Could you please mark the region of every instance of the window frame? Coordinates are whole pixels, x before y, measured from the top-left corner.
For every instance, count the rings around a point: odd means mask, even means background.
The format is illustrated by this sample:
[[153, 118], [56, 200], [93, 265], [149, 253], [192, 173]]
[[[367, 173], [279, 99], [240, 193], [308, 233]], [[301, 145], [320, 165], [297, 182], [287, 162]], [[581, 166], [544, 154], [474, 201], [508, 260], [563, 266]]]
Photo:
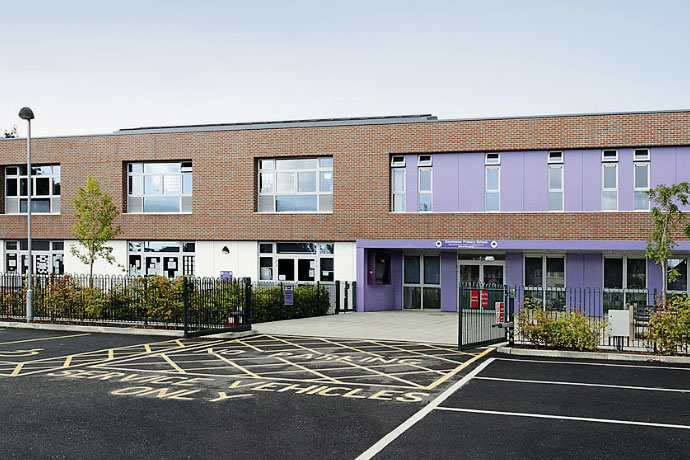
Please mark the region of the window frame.
[[[406, 212], [406, 194], [407, 178], [406, 169], [403, 165], [402, 167], [391, 167], [390, 171], [391, 203], [391, 212], [398, 213]], [[402, 172], [402, 191], [396, 191], [395, 188], [394, 176], [396, 172]], [[395, 207], [395, 199], [396, 195], [402, 197], [403, 208], [396, 210]]]
[[[257, 257], [258, 281], [261, 283], [283, 283], [296, 284], [335, 283], [335, 241], [259, 241], [257, 245]], [[293, 260], [295, 280], [278, 280], [278, 259], [289, 259]], [[314, 268], [315, 272], [314, 281], [300, 281], [298, 269], [299, 265], [299, 260], [314, 260], [316, 267]], [[277, 245], [281, 243], [307, 243], [315, 245], [315, 252], [277, 252]], [[262, 279], [261, 268], [261, 258], [271, 258], [271, 279]], [[323, 280], [322, 260], [331, 258], [333, 265], [333, 269], [329, 270], [331, 273], [332, 280]], [[330, 253], [324, 252], [323, 245], [332, 245], [334, 249]], [[270, 246], [272, 252], [261, 252], [262, 246]]]
[[489, 166], [500, 165], [500, 152], [489, 152], [485, 153], [485, 166]]
[[[196, 241], [186, 240], [127, 240], [126, 271], [129, 276], [163, 276], [170, 279], [174, 279], [180, 276], [195, 276], [196, 272]], [[176, 243], [178, 247], [179, 251], [147, 251], [147, 247], [152, 243]], [[175, 276], [171, 277], [165, 273], [163, 258], [170, 258], [174, 256], [177, 260], [177, 267]], [[147, 257], [153, 258], [157, 257], [160, 258], [160, 266], [155, 273], [146, 273]], [[133, 273], [130, 257], [135, 257], [139, 256], [140, 267]], [[185, 251], [185, 244], [194, 243], [194, 251]], [[191, 270], [187, 270], [187, 257], [191, 257]], [[131, 247], [136, 244], [140, 245], [140, 250], [132, 250]]]
[[[500, 165], [485, 165], [485, 212], [500, 212], [501, 208], [501, 170]], [[498, 174], [497, 181], [497, 189], [488, 189], [488, 176], [489, 170], [496, 170]], [[487, 200], [489, 193], [494, 193], [498, 195], [498, 208], [489, 210], [487, 207]]]
[[[26, 201], [28, 211], [28, 193], [30, 190], [32, 203], [38, 200], [47, 200], [49, 204], [50, 212], [43, 212], [35, 210], [30, 211], [32, 215], [60, 215], [61, 211], [62, 180], [61, 182], [62, 166], [59, 162], [49, 164], [40, 164], [32, 165], [32, 170], [36, 168], [51, 167], [51, 172], [47, 175], [31, 174], [31, 171], [27, 171], [27, 174], [21, 174], [22, 168], [26, 168], [26, 165], [4, 165], [4, 214], [9, 215], [27, 215], [27, 211], [21, 212], [22, 201]], [[36, 181], [41, 178], [47, 178], [49, 181], [49, 193], [46, 195], [37, 195]], [[8, 180], [16, 180], [16, 195], [7, 196]], [[21, 184], [22, 180], [27, 180], [27, 195], [21, 195]], [[8, 202], [16, 201], [16, 212], [8, 212]], [[16, 168], [16, 174], [7, 174], [8, 168]], [[54, 194], [56, 184], [60, 187], [60, 194]], [[54, 172], [57, 167], [58, 173]]]
[[[675, 255], [667, 260], [667, 268], [666, 272], [667, 280], [666, 279], [667, 285], [667, 293], [674, 294], [683, 294], [690, 295], [690, 254], [682, 254], [680, 255]], [[685, 272], [686, 280], [686, 290], [672, 290], [668, 288], [669, 283], [668, 276], [668, 261], [674, 259], [685, 259], [686, 263], [686, 274]]]
[[[549, 151], [548, 154], [547, 163], [550, 164], [563, 164], [564, 162], [564, 157], [563, 159], [564, 154], [563, 151]], [[554, 156], [557, 155], [559, 156]]]
[[[607, 160], [602, 162], [601, 171], [601, 201], [600, 203], [601, 211], [608, 212], [615, 212], [619, 210], [619, 200], [620, 196], [619, 191], [619, 165], [617, 161]], [[615, 188], [605, 188], [605, 172], [606, 168], [611, 168], [611, 167], [615, 168], [615, 174], [616, 184]], [[604, 192], [612, 192], [616, 191], [616, 204], [615, 209], [604, 209]]]
[[[417, 212], [428, 213], [433, 212], [433, 168], [430, 166], [418, 167], [417, 181], [418, 207]], [[421, 186], [421, 182], [422, 172], [428, 172], [430, 179], [430, 186], [429, 190], [422, 191]], [[426, 195], [430, 196], [431, 200], [431, 204], [430, 209], [426, 210], [421, 209], [421, 195]]]
[[[33, 273], [37, 276], [61, 275], [65, 274], [65, 269], [64, 265], [65, 259], [65, 245], [64, 240], [38, 239], [33, 239], [32, 256], [34, 257], [33, 266]], [[24, 255], [28, 257], [28, 249], [21, 249], [22, 242], [26, 242], [28, 246], [27, 240], [19, 239], [9, 239], [0, 241], [2, 245], [0, 251], [3, 255], [4, 263], [2, 272], [9, 275], [25, 275], [26, 273], [23, 269], [22, 259]], [[42, 255], [47, 255], [49, 261], [50, 273], [39, 274], [37, 267], [36, 258]], [[55, 272], [54, 259], [56, 255], [62, 255], [61, 259], [62, 271]], [[35, 243], [38, 241], [47, 241], [49, 249], [47, 250], [36, 249]], [[8, 270], [9, 262], [9, 255], [15, 255], [15, 271]], [[15, 242], [17, 249], [7, 249], [7, 242]], [[64, 249], [54, 249], [54, 243], [61, 243]]]
[[[441, 311], [442, 306], [439, 302], [439, 308], [424, 308], [424, 289], [432, 289], [441, 291], [443, 276], [443, 265], [440, 253], [428, 253], [416, 252], [412, 252], [404, 252], [402, 256], [402, 290], [401, 294], [402, 306], [403, 310], [418, 310], [415, 308], [405, 308], [405, 288], [420, 288], [420, 306], [419, 310]], [[438, 257], [439, 263], [439, 284], [425, 283], [426, 257]], [[408, 283], [405, 281], [406, 259], [408, 257], [419, 257], [419, 283]]]
[[[561, 161], [561, 163], [551, 163], [547, 165], [547, 210], [550, 212], [564, 212], [564, 165]], [[557, 188], [552, 187], [551, 180], [551, 169], [560, 169], [560, 177], [561, 187], [557, 189]], [[549, 198], [551, 193], [560, 193], [561, 200], [560, 201], [560, 209], [550, 209], [550, 200]]]
[[[333, 156], [299, 156], [297, 157], [279, 157], [255, 158], [256, 176], [256, 205], [255, 212], [261, 214], [333, 214], [333, 190], [335, 183]], [[298, 210], [280, 211], [277, 210], [277, 196], [316, 196], [316, 210], [296, 211]], [[314, 191], [304, 192], [299, 192], [299, 173], [313, 172], [316, 178]], [[293, 191], [289, 193], [278, 192], [277, 187], [277, 174], [284, 173], [293, 174]], [[295, 168], [281, 169], [278, 168], [278, 162], [283, 161], [293, 161], [295, 160], [316, 160], [316, 167], [300, 169]], [[269, 192], [261, 192], [261, 174], [272, 174], [273, 178], [272, 190]], [[327, 173], [330, 172], [332, 186], [330, 191], [321, 191], [321, 173]], [[272, 197], [272, 205], [271, 210], [260, 210], [260, 201], [262, 197]], [[322, 196], [331, 196], [331, 202], [330, 210], [323, 211], [319, 210], [321, 206]], [[272, 169], [266, 169], [261, 167], [261, 161], [272, 161]], [[331, 166], [322, 166], [320, 161], [324, 159], [331, 159]]]
[[[547, 301], [546, 297], [548, 293], [556, 293], [561, 294], [563, 298], [564, 303], [567, 290], [567, 259], [566, 254], [562, 253], [545, 254], [541, 253], [524, 253], [522, 263], [522, 277], [523, 295], [527, 298], [527, 291], [541, 290], [541, 296], [540, 300], [542, 304], [542, 308], [546, 311]], [[563, 287], [551, 286], [547, 286], [547, 267], [549, 258], [563, 260]], [[541, 286], [526, 285], [526, 258], [541, 258]]]
[[[134, 161], [125, 163], [126, 173], [127, 207], [127, 214], [140, 215], [168, 215], [193, 214], [194, 169], [192, 160], [165, 160], [163, 161]], [[145, 199], [148, 198], [178, 198], [179, 206], [179, 211], [166, 212], [162, 211], [153, 211], [149, 212], [145, 211]], [[146, 172], [146, 166], [155, 164], [179, 164], [179, 172]], [[165, 176], [179, 176], [179, 193], [175, 194], [165, 194]], [[148, 194], [146, 191], [146, 177], [160, 177], [160, 182], [161, 194]], [[141, 178], [141, 194], [132, 193], [130, 183], [135, 178]], [[184, 192], [184, 180], [186, 175], [191, 176], [192, 184], [191, 190], [188, 194]], [[130, 200], [140, 200], [141, 211], [131, 211]], [[183, 211], [185, 198], [189, 199], [190, 211]], [[141, 165], [141, 171], [134, 171], [133, 165]], [[189, 162], [189, 167], [184, 164]]]
[[[651, 207], [651, 203], [647, 194], [647, 208], [637, 208], [635, 205], [635, 196], [636, 192], [648, 192], [651, 187], [651, 162], [649, 158], [649, 152], [647, 148], [648, 155], [646, 160], [635, 160], [633, 163], [633, 210], [642, 212], [649, 211]], [[637, 187], [636, 182], [636, 174], [637, 168], [645, 165], [646, 169], [646, 179], [647, 187]]]

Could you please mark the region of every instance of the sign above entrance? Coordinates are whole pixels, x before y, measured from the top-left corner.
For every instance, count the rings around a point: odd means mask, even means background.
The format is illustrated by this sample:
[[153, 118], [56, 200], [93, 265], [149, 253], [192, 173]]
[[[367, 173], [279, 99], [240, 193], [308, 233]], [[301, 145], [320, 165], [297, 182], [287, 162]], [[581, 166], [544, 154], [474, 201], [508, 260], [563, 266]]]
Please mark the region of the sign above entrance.
[[498, 242], [494, 240], [437, 240], [435, 244], [437, 248], [464, 249], [496, 249], [498, 246]]

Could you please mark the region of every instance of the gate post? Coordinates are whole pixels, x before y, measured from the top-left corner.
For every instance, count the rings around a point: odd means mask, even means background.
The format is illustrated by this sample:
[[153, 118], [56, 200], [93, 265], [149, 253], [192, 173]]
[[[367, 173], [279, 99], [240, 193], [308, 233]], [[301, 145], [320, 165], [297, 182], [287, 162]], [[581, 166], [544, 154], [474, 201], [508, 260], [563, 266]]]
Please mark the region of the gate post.
[[339, 314], [340, 312], [341, 307], [340, 290], [340, 281], [336, 279], [335, 283], [335, 287], [336, 305], [335, 314]]
[[183, 288], [183, 300], [184, 322], [184, 332], [183, 336], [187, 339], [189, 332], [189, 295], [187, 281], [187, 277], [183, 275], [183, 282], [182, 280]]
[[356, 289], [357, 283], [356, 281], [352, 281], [351, 285], [352, 287], [352, 302], [351, 300], [352, 306], [352, 312], [356, 311], [357, 291]]
[[251, 325], [252, 321], [252, 306], [251, 308], [252, 300], [252, 283], [251, 278], [245, 278], [245, 316], [244, 320]]
[[463, 324], [462, 320], [463, 312], [462, 314], [463, 298], [462, 294], [463, 290], [462, 283], [459, 283], [458, 288], [458, 346], [458, 350], [461, 350], [462, 346], [462, 339], [463, 337], [462, 332]]
[[349, 304], [348, 300], [349, 300], [348, 296], [350, 284], [346, 280], [344, 288], [344, 311], [349, 311]]

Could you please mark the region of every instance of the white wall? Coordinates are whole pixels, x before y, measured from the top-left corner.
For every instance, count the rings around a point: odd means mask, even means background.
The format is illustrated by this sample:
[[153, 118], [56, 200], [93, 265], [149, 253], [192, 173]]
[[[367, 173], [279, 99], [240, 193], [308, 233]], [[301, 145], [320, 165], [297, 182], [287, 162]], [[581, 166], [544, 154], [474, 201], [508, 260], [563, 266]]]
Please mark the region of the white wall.
[[[115, 259], [115, 263], [111, 265], [102, 259], [98, 259], [94, 264], [93, 274], [104, 275], [126, 275], [127, 263], [127, 242], [122, 240], [113, 240], [108, 243], [113, 249], [112, 254]], [[71, 247], [78, 244], [76, 240], [64, 240], [64, 259], [65, 273], [72, 274], [89, 274], [89, 266], [83, 263], [71, 253]]]
[[[258, 243], [255, 241], [196, 241], [196, 276], [219, 277], [221, 271], [233, 271], [233, 278], [246, 277], [250, 277], [254, 280], [258, 279]], [[230, 254], [224, 254], [222, 251], [224, 247], [228, 248]]]
[[6, 271], [5, 249], [5, 242], [4, 240], [0, 240], [0, 273], [5, 273]]
[[356, 242], [335, 242], [335, 279], [342, 281], [356, 281]]

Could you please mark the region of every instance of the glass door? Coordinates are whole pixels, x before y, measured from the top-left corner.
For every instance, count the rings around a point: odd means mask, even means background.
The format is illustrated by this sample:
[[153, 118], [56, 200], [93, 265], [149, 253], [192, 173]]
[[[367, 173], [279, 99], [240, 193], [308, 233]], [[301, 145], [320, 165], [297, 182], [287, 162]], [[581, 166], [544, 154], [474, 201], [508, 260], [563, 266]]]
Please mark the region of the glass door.
[[403, 298], [403, 309], [441, 309], [440, 267], [440, 255], [404, 255]]

